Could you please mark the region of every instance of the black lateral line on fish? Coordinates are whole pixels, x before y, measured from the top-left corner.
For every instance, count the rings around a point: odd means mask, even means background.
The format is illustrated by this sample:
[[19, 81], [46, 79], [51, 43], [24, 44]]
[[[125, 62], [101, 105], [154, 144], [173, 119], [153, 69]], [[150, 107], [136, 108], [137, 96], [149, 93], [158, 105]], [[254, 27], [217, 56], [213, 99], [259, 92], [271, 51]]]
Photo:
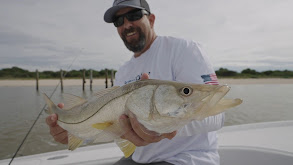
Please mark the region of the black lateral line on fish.
[[[134, 90], [138, 89], [147, 85], [153, 85], [155, 84], [152, 79], [147, 79], [149, 80], [141, 80], [138, 82], [134, 82], [138, 84], [136, 84], [132, 86], [131, 85], [132, 83], [126, 85], [121, 88], [126, 88], [125, 91], [128, 91], [122, 94], [125, 95], [133, 91]], [[100, 111], [98, 111], [94, 113], [88, 117], [81, 121], [75, 122], [76, 123], [61, 121], [63, 120], [58, 120], [58, 122], [61, 122], [65, 124], [79, 124], [84, 122], [92, 117], [98, 113]], [[107, 106], [107, 103], [113, 101], [115, 99], [116, 99], [122, 95], [116, 95], [118, 96], [114, 97], [105, 104], [100, 107], [101, 110], [106, 104]], [[117, 90], [116, 88], [115, 90]]]
[[[122, 90], [128, 91], [124, 93], [116, 96], [111, 99], [109, 99], [109, 101], [100, 107], [99, 110], [88, 117], [80, 121], [74, 123], [72, 122], [64, 122], [66, 121], [59, 120], [57, 121], [67, 124], [79, 124], [84, 122], [92, 117], [98, 113], [100, 109], [101, 109], [110, 102], [117, 98], [127, 94], [133, 91], [134, 90], [138, 89], [147, 85], [158, 85], [157, 88], [160, 84], [161, 85], [168, 83], [175, 84], [179, 82], [164, 81], [166, 80], [164, 80], [158, 83], [153, 79], [146, 79], [148, 80], [144, 80], [136, 81], [137, 82], [127, 84], [122, 87], [122, 88]], [[159, 112], [156, 109], [157, 113]], [[123, 89], [123, 88], [127, 88], [125, 89]], [[116, 89], [117, 90], [120, 88]], [[131, 86], [132, 85], [134, 86]]]
[[[101, 106], [101, 108], [96, 112], [92, 114], [92, 115], [85, 119], [81, 121], [74, 123], [66, 122], [59, 120], [57, 121], [60, 122], [61, 122], [65, 124], [79, 124], [84, 122], [92, 117], [98, 113], [100, 109], [101, 109], [106, 105], [108, 104], [103, 104], [105, 105]], [[114, 98], [109, 101], [110, 102], [118, 98], [119, 97], [121, 96], [118, 96]], [[124, 94], [127, 94], [131, 92], [131, 91], [128, 92]]]

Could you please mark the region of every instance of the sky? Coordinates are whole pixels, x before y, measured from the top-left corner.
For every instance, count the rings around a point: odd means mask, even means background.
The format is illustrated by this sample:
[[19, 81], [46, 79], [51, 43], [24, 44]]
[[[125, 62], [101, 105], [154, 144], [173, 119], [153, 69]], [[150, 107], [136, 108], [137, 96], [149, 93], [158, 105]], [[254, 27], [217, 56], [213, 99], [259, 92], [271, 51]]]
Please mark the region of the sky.
[[[100, 70], [106, 68], [117, 69], [132, 57], [133, 53], [127, 50], [119, 36], [113, 24], [105, 23], [103, 19], [104, 13], [112, 4], [114, 0], [0, 0], [0, 69], [16, 66], [31, 71], [57, 70], [88, 69]], [[259, 71], [272, 70], [293, 70], [293, 0], [287, 0], [162, 0], [148, 0], [152, 13], [156, 15], [155, 30], [158, 36], [170, 36], [192, 40], [199, 42], [207, 53], [216, 70], [221, 67], [240, 72], [244, 69], [249, 68]]]

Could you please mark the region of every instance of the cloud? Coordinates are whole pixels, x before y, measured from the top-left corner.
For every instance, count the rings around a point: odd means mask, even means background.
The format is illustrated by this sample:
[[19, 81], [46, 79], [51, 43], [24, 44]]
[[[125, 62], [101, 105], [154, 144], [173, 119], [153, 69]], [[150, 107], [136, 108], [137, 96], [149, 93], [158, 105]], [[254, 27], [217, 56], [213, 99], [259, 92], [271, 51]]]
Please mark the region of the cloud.
[[0, 32], [0, 44], [3, 45], [20, 45], [35, 44], [40, 42], [40, 40], [31, 36], [24, 34], [16, 32]]
[[[77, 58], [71, 69], [91, 68], [98, 70], [105, 68], [112, 68], [117, 69], [131, 57], [132, 53], [126, 49], [114, 26], [103, 21], [103, 14], [112, 4], [112, 0], [87, 0], [83, 1], [77, 0], [45, 0], [41, 1], [33, 0], [21, 0], [0, 1], [0, 68], [12, 66], [22, 66], [28, 69], [49, 69], [56, 70], [67, 68], [72, 63], [73, 59]], [[247, 67], [259, 70], [278, 68], [293, 69], [292, 63], [293, 47], [293, 22], [292, 18], [293, 12], [291, 8], [293, 2], [289, 0], [253, 0], [241, 1], [225, 0], [221, 1], [213, 0], [186, 0], [182, 1], [174, 0], [148, 0], [152, 12], [156, 14], [155, 30], [158, 35], [172, 36], [194, 40], [202, 43], [216, 69], [223, 66], [240, 70]]]

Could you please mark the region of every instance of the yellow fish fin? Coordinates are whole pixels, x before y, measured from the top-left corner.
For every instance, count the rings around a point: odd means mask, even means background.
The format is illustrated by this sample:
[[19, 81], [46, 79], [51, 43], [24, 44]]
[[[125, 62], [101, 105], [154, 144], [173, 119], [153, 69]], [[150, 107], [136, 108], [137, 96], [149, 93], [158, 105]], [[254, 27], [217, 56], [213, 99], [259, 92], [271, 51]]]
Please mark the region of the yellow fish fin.
[[68, 149], [72, 151], [79, 147], [83, 142], [84, 141], [80, 139], [71, 134], [68, 134]]
[[115, 141], [117, 145], [118, 145], [120, 149], [124, 154], [125, 158], [127, 158], [133, 154], [136, 148], [136, 146], [132, 143], [130, 141], [123, 139], [119, 139], [121, 138], [115, 140]]
[[112, 125], [113, 125], [113, 122], [106, 122], [102, 123], [96, 123], [92, 125], [92, 127], [98, 129], [103, 130], [107, 128]]

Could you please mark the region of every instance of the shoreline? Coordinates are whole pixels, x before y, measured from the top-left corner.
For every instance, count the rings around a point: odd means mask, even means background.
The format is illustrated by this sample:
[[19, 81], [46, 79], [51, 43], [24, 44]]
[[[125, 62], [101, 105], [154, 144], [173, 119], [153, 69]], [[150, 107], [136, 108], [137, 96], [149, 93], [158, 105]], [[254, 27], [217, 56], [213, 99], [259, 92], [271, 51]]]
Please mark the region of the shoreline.
[[[234, 85], [239, 85], [260, 84], [293, 84], [293, 79], [274, 78], [270, 78], [250, 79], [252, 78], [244, 79], [231, 79], [225, 78], [223, 79], [219, 79], [219, 83], [221, 84]], [[36, 80], [0, 80], [0, 86], [3, 87], [24, 86], [36, 86]], [[61, 81], [58, 79], [40, 79], [39, 82], [39, 86], [55, 86]], [[66, 86], [82, 86], [82, 79], [64, 79], [63, 81], [63, 85]], [[105, 79], [93, 79], [93, 84], [91, 85], [99, 85], [101, 86], [105, 85]], [[85, 85], [88, 86], [90, 85], [90, 80], [86, 78], [86, 82]], [[108, 86], [110, 86], [111, 82], [108, 78]]]
[[258, 84], [293, 84], [293, 79], [291, 78], [259, 78], [251, 78], [233, 79], [225, 78], [223, 79], [219, 79], [219, 83], [222, 84], [228, 84], [241, 85]]

